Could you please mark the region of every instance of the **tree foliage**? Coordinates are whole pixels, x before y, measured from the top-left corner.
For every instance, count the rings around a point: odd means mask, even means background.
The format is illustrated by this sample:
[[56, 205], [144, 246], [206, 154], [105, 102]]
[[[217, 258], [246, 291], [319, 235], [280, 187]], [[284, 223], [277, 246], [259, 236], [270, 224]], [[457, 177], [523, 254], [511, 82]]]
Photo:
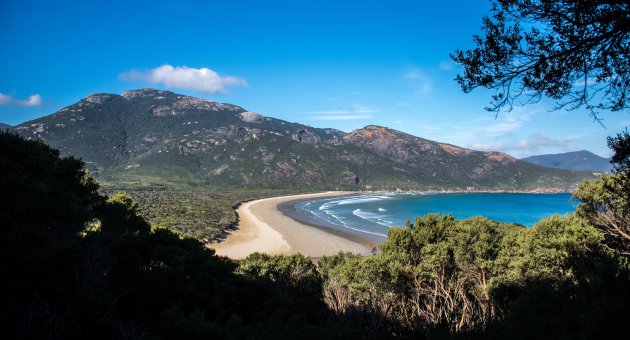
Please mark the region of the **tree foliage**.
[[219, 257], [197, 240], [181, 237], [165, 228], [152, 227], [139, 215], [139, 206], [124, 193], [118, 193], [109, 198], [98, 195], [98, 186], [86, 173], [81, 162], [71, 158], [60, 158], [59, 153], [40, 142], [26, 141], [11, 133], [1, 132], [0, 137], [0, 225], [1, 255], [0, 278], [0, 330], [4, 338], [110, 339], [115, 338], [193, 339], [210, 338], [237, 339], [276, 339], [285, 335], [290, 338], [337, 338], [345, 333], [328, 317], [327, 310], [320, 298], [320, 279], [311, 262], [302, 256], [280, 257], [254, 256], [239, 264], [231, 260]]
[[582, 183], [574, 195], [580, 202], [576, 212], [585, 218], [593, 225], [603, 232], [606, 237], [608, 247], [628, 256], [630, 256], [630, 176], [626, 173], [616, 173], [618, 174], [603, 175], [601, 179]]
[[617, 134], [616, 136], [607, 138], [607, 142], [608, 146], [614, 153], [611, 159], [615, 171], [619, 173], [624, 172], [630, 171], [630, 134], [627, 128], [625, 130]]
[[138, 213], [152, 225], [168, 228], [187, 237], [195, 238], [205, 243], [224, 238], [226, 234], [226, 230], [230, 230], [237, 221], [237, 216], [233, 210], [240, 202], [281, 195], [285, 193], [284, 191], [264, 190], [252, 190], [234, 189], [229, 191], [215, 190], [208, 188], [193, 188], [143, 187], [126, 185], [110, 187], [100, 190], [108, 195], [114, 195], [121, 190], [127, 193], [131, 199], [140, 206]]
[[[11, 190], [0, 190], [0, 237], [2, 241], [0, 275], [0, 330], [5, 338], [85, 338], [96, 339], [129, 338], [174, 339], [329, 339], [438, 338], [454, 336], [465, 338], [616, 338], [625, 327], [625, 318], [630, 312], [630, 267], [602, 243], [605, 236], [592, 226], [589, 215], [554, 216], [539, 222], [532, 229], [477, 217], [459, 221], [448, 215], [420, 216], [403, 228], [392, 228], [379, 253], [367, 256], [344, 253], [320, 258], [318, 265], [302, 255], [280, 256], [254, 254], [240, 261], [219, 257], [195, 239], [182, 237], [167, 229], [150, 225], [140, 214], [140, 207], [124, 192], [107, 197], [97, 194], [98, 185], [87, 176], [81, 162], [71, 158], [60, 158], [57, 152], [38, 142], [24, 140], [10, 133], [0, 133], [0, 185]], [[615, 197], [603, 188], [600, 196], [596, 190], [589, 190], [590, 197], [606, 202], [605, 209], [620, 210]]]
[[606, 236], [606, 246], [615, 251], [626, 256], [630, 256], [630, 136], [626, 130], [614, 137], [608, 137], [608, 145], [614, 152], [611, 162], [614, 167], [614, 174], [604, 175], [599, 180], [586, 181], [580, 185], [574, 195], [580, 202], [576, 213], [585, 218]]
[[612, 0], [596, 1], [572, 0], [493, 0], [492, 15], [483, 17], [482, 36], [474, 36], [475, 48], [467, 51], [457, 50], [451, 56], [453, 60], [463, 66], [464, 70], [456, 79], [465, 93], [479, 87], [496, 90], [488, 110], [498, 112], [503, 108], [511, 109], [513, 105], [537, 102], [544, 96], [558, 101], [557, 107], [570, 109], [587, 108], [595, 119], [599, 110], [619, 111], [628, 108], [628, 91], [630, 85], [630, 4], [625, 1]]
[[[424, 335], [432, 338], [448, 334], [500, 338], [511, 337], [530, 338], [534, 337], [589, 338], [599, 334], [614, 334], [623, 328], [599, 322], [580, 326], [580, 320], [592, 318], [599, 313], [626, 313], [628, 308], [613, 301], [617, 297], [627, 299], [630, 292], [624, 285], [628, 283], [628, 271], [618, 278], [618, 261], [600, 249], [602, 235], [578, 216], [554, 216], [541, 221], [530, 229], [518, 225], [495, 222], [479, 217], [458, 221], [449, 216], [429, 215], [417, 219], [405, 228], [391, 228], [379, 254], [364, 257], [341, 254], [320, 259], [320, 269], [324, 278], [324, 297], [328, 305], [337, 315], [362, 314], [367, 325], [375, 330], [388, 329], [389, 334]], [[601, 294], [600, 290], [615, 289], [614, 295]], [[534, 301], [544, 296], [548, 299]]]

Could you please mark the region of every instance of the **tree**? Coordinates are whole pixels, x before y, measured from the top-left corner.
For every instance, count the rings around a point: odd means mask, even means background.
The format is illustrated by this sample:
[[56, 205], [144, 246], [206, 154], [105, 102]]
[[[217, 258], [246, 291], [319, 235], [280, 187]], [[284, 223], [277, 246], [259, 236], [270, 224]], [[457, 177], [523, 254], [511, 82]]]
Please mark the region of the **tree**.
[[142, 338], [159, 339], [276, 339], [280, 338], [303, 339], [366, 338], [367, 334], [357, 325], [349, 324], [350, 331], [361, 336], [344, 336], [344, 325], [331, 318], [321, 298], [321, 281], [314, 264], [306, 257], [253, 255], [240, 263], [218, 256], [198, 240], [183, 237], [167, 229], [151, 226], [140, 214], [140, 207], [122, 192], [108, 198], [99, 194], [97, 183], [87, 175], [83, 162], [71, 157], [61, 158], [58, 151], [39, 141], [28, 141], [11, 132], [0, 132], [0, 279], [0, 334], [7, 339], [90, 339]]
[[604, 234], [606, 238], [605, 245], [620, 254], [630, 257], [630, 135], [627, 129], [613, 137], [608, 137], [608, 146], [615, 152], [610, 161], [614, 167], [614, 173], [610, 175], [604, 175], [599, 179], [582, 183], [574, 195], [580, 202], [576, 212], [587, 220]]
[[88, 176], [82, 162], [73, 158], [60, 158], [58, 151], [38, 141], [27, 141], [12, 132], [0, 132], [0, 241], [3, 245], [0, 249], [0, 300], [3, 306], [0, 310], [0, 332], [11, 339], [13, 330], [22, 328], [28, 330], [13, 338], [37, 337], [40, 330], [53, 328], [61, 322], [63, 316], [76, 307], [75, 295], [62, 294], [69, 291], [78, 291], [78, 284], [73, 279], [82, 257], [81, 244], [79, 234], [90, 221], [96, 217], [96, 212], [104, 200], [97, 193], [98, 184]]
[[615, 173], [617, 174], [605, 175], [600, 179], [581, 183], [574, 195], [580, 202], [576, 210], [577, 214], [583, 217], [604, 234], [606, 238], [605, 246], [625, 256], [630, 256], [630, 176], [624, 173]]
[[487, 110], [497, 113], [503, 108], [511, 109], [515, 105], [539, 102], [541, 98], [546, 97], [557, 101], [556, 109], [564, 108], [570, 110], [581, 108], [589, 109], [591, 117], [599, 121], [597, 114], [602, 110], [620, 111], [629, 107], [627, 94], [630, 83], [630, 2], [618, 0], [493, 0], [492, 16], [484, 16], [482, 29], [486, 36], [474, 36], [476, 47], [468, 51], [457, 50], [450, 57], [465, 68], [456, 79], [466, 94], [479, 86], [496, 91]]
[[615, 152], [611, 159], [611, 163], [613, 163], [615, 171], [620, 172], [626, 171], [626, 172], [630, 170], [630, 135], [626, 127], [626, 129], [614, 137], [607, 137], [607, 143], [609, 148]]

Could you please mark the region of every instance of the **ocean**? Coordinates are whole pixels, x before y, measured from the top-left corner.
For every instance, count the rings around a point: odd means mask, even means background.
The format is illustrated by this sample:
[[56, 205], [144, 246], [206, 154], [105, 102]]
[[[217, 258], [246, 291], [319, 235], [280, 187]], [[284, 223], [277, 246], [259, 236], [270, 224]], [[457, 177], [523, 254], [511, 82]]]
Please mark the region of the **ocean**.
[[404, 226], [406, 221], [430, 213], [452, 214], [455, 218], [460, 219], [476, 216], [482, 216], [496, 221], [521, 224], [530, 227], [541, 219], [556, 214], [563, 214], [573, 212], [577, 203], [571, 200], [571, 195], [566, 193], [550, 194], [506, 193], [437, 193], [413, 194], [388, 193], [384, 194], [366, 194], [292, 202], [279, 207], [288, 215], [307, 223], [328, 228], [332, 228], [358, 236], [362, 236], [375, 242], [383, 242], [390, 227]]

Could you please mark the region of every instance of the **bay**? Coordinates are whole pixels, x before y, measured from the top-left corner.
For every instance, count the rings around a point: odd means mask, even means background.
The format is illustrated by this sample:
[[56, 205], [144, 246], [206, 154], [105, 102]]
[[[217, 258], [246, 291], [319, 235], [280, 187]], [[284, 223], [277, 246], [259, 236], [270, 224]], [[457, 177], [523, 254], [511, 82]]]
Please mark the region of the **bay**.
[[543, 218], [556, 214], [572, 213], [577, 203], [573, 201], [570, 193], [546, 194], [516, 193], [424, 193], [408, 194], [390, 193], [380, 194], [376, 193], [293, 202], [291, 209], [283, 209], [288, 215], [311, 224], [335, 228], [369, 236], [374, 241], [383, 240], [389, 228], [396, 226], [404, 226], [406, 221], [430, 213], [451, 214], [459, 220], [475, 216], [482, 216], [496, 221], [521, 224], [530, 227]]

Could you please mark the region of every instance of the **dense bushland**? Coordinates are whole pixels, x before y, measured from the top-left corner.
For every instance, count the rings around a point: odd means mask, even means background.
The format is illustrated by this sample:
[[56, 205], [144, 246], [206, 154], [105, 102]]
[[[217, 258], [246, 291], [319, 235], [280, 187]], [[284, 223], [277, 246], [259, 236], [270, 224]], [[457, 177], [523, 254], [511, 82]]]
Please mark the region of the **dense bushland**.
[[236, 223], [238, 217], [235, 213], [234, 209], [240, 202], [269, 197], [285, 195], [286, 191], [272, 190], [250, 190], [236, 189], [228, 191], [224, 190], [212, 190], [204, 188], [178, 188], [164, 187], [112, 186], [99, 190], [106, 195], [113, 195], [120, 191], [126, 192], [140, 207], [139, 214], [152, 225], [168, 228], [187, 237], [195, 238], [205, 243], [224, 238], [226, 234]]
[[324, 299], [336, 315], [359, 312], [368, 315], [367, 325], [376, 329], [386, 328], [388, 334], [425, 335], [452, 334], [531, 338], [592, 338], [596, 336], [609, 337], [622, 330], [623, 316], [630, 313], [627, 303], [630, 299], [628, 268], [612, 253], [601, 248], [602, 234], [577, 216], [554, 216], [539, 222], [530, 229], [521, 226], [494, 222], [483, 218], [474, 218], [458, 221], [449, 216], [427, 215], [404, 228], [392, 229], [379, 254], [367, 257], [343, 254], [320, 259], [320, 269], [324, 280]]
[[[617, 173], [582, 185], [576, 195], [581, 202], [576, 214], [545, 219], [530, 228], [478, 218], [456, 220], [450, 216], [428, 215], [409, 222], [405, 228], [392, 228], [379, 253], [364, 257], [345, 253], [322, 258], [317, 265], [304, 256], [272, 256], [255, 254], [240, 262], [217, 256], [199, 241], [149, 223], [139, 214], [139, 207], [127, 194], [100, 195], [97, 183], [88, 176], [81, 161], [59, 157], [59, 152], [40, 142], [26, 141], [11, 133], [0, 133], [0, 256], [1, 330], [4, 338], [64, 338], [230, 339], [429, 338], [455, 337], [470, 338], [616, 338], [625, 332], [625, 319], [630, 313], [630, 272], [623, 233], [615, 236], [611, 230], [627, 231], [627, 168], [619, 169]], [[618, 228], [611, 227], [606, 216], [612, 216]]]

